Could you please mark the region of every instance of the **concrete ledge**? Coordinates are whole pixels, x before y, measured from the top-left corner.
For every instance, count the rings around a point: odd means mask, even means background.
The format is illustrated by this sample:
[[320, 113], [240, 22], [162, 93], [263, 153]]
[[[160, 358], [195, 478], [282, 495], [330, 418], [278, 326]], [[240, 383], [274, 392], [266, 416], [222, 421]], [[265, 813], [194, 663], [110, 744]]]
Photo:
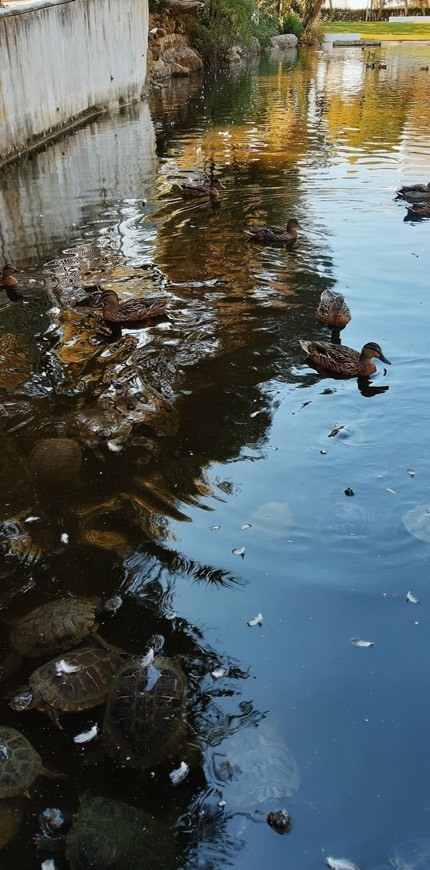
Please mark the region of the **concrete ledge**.
[[62, 131], [107, 108], [141, 99], [146, 77], [148, 26], [148, 0], [35, 0], [0, 9], [0, 54], [2, 68], [0, 86], [0, 163], [7, 161], [59, 135]]

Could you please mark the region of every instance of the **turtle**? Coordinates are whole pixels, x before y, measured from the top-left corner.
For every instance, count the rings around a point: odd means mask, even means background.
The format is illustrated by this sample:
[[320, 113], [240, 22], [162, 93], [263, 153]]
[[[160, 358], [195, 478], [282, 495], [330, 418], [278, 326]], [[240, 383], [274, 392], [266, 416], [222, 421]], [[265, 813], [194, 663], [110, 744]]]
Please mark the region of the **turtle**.
[[21, 655], [27, 657], [39, 657], [45, 654], [68, 650], [80, 644], [90, 633], [104, 646], [105, 642], [96, 633], [99, 621], [105, 616], [114, 614], [123, 601], [118, 595], [103, 602], [98, 597], [87, 597], [65, 598], [45, 603], [18, 620], [12, 627], [10, 641], [12, 648]]
[[30, 677], [27, 686], [22, 686], [8, 696], [9, 704], [14, 711], [19, 712], [34, 708], [47, 712], [60, 728], [58, 712], [77, 712], [89, 709], [98, 705], [105, 701], [111, 683], [123, 660], [121, 653], [96, 647], [86, 646], [73, 651], [64, 659], [53, 659], [35, 670]]
[[63, 848], [71, 870], [146, 870], [169, 870], [175, 866], [173, 844], [169, 829], [146, 812], [121, 801], [87, 794], [80, 798], [80, 808], [75, 817], [56, 808], [47, 808], [39, 817], [42, 834], [36, 838], [38, 847], [56, 853]]
[[17, 834], [23, 821], [25, 814], [25, 806], [26, 802], [24, 798], [20, 797], [6, 798], [0, 800], [0, 849], [4, 848]]
[[102, 741], [108, 755], [126, 765], [137, 769], [144, 770], [170, 760], [186, 745], [186, 711], [187, 679], [183, 671], [172, 659], [158, 655], [154, 657], [147, 656], [126, 663], [117, 673], [108, 696], [102, 732]]
[[26, 792], [39, 775], [55, 778], [64, 778], [63, 774], [53, 772], [43, 768], [42, 759], [27, 739], [16, 729], [0, 725], [0, 799], [12, 798]]
[[212, 753], [207, 770], [208, 777], [220, 791], [225, 802], [225, 812], [232, 816], [241, 815], [256, 821], [266, 821], [279, 833], [285, 832], [291, 828], [291, 818], [282, 803], [296, 792], [300, 784], [300, 777], [297, 764], [277, 728], [263, 719], [258, 725], [243, 728], [231, 735], [227, 735], [224, 751], [217, 750]]
[[69, 438], [46, 438], [40, 440], [33, 448], [28, 458], [29, 467], [39, 482], [51, 485], [57, 488], [75, 482], [78, 478], [82, 463], [82, 452], [79, 444], [76, 440]]

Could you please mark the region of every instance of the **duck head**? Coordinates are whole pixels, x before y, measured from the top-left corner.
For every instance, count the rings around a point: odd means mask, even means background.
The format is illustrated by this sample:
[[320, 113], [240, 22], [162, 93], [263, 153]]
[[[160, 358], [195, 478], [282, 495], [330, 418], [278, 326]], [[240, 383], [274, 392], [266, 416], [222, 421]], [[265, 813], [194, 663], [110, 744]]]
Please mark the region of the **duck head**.
[[375, 342], [367, 342], [363, 347], [360, 356], [360, 360], [363, 360], [375, 358], [379, 359], [386, 364], [391, 365], [391, 362], [385, 357], [379, 344]]

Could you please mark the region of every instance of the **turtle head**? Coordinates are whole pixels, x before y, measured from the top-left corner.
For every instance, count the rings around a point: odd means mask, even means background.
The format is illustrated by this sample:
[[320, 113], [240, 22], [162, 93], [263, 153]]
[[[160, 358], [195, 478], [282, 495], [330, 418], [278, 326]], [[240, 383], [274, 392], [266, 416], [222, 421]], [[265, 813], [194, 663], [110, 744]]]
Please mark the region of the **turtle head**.
[[103, 602], [97, 607], [96, 612], [96, 617], [100, 618], [106, 616], [113, 616], [116, 612], [121, 606], [123, 602], [121, 596], [115, 595]]
[[38, 706], [38, 702], [35, 695], [28, 685], [24, 685], [7, 695], [6, 697], [8, 701], [10, 708], [16, 712], [21, 712]]

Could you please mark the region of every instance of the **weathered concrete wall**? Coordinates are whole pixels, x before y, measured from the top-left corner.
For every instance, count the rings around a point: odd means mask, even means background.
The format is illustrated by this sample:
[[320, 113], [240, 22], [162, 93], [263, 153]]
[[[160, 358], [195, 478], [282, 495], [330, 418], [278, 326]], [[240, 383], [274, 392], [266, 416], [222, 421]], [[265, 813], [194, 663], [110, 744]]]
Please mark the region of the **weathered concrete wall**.
[[41, 0], [0, 9], [0, 161], [19, 152], [48, 134], [91, 110], [137, 99], [141, 96], [146, 76], [148, 25], [148, 0]]

